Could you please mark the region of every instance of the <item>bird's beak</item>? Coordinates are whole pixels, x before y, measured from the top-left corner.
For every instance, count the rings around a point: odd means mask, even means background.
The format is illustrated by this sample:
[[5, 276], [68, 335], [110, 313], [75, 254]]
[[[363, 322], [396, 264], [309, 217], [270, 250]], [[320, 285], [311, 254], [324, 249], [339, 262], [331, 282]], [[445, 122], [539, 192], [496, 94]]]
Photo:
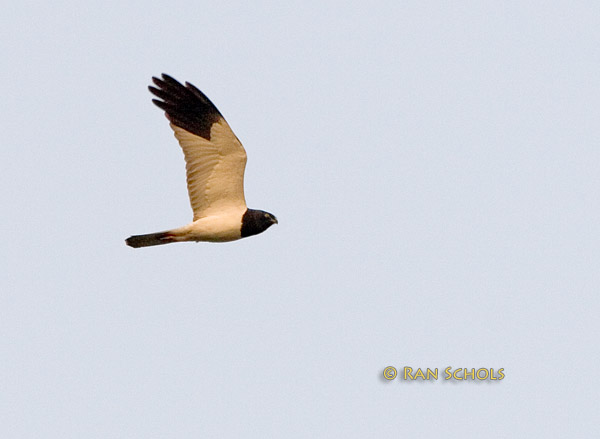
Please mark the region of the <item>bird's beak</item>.
[[274, 218], [274, 223], [277, 224], [278, 224], [278, 222], [277, 218], [274, 217], [273, 220]]

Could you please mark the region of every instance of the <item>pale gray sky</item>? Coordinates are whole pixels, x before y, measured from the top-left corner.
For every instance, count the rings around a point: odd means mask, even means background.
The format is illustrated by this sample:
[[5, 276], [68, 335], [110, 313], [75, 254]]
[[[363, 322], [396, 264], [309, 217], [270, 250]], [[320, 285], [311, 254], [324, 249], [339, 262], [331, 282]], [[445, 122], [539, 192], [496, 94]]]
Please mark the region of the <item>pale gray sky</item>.
[[[2, 265], [0, 305], [0, 437], [6, 438], [197, 438], [598, 437], [598, 379], [600, 191], [600, 4], [595, 1], [524, 1], [202, 2], [16, 2], [4, 8], [0, 21], [2, 170], [0, 174]], [[182, 244], [135, 250], [124, 246], [125, 237], [180, 226], [191, 220], [182, 154], [161, 111], [151, 104], [150, 77], [164, 72], [195, 84], [214, 101], [247, 149], [246, 196], [249, 206], [274, 212], [281, 224], [256, 237], [228, 244]], [[505, 379], [495, 382], [445, 382], [384, 381], [384, 367], [504, 368]]]

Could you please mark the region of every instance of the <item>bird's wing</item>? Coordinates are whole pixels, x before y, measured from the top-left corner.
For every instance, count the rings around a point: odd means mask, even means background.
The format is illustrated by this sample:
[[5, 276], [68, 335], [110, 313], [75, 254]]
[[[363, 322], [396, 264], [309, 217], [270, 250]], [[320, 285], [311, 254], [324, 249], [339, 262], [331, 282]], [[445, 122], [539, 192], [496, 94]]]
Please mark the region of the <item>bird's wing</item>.
[[244, 148], [214, 104], [196, 87], [187, 82], [183, 85], [168, 75], [163, 74], [161, 79], [154, 77], [153, 82], [157, 87], [150, 86], [149, 90], [161, 100], [153, 99], [154, 104], [164, 110], [172, 128], [185, 156], [189, 197], [195, 220], [231, 208], [246, 208], [243, 186], [244, 174], [247, 157]]

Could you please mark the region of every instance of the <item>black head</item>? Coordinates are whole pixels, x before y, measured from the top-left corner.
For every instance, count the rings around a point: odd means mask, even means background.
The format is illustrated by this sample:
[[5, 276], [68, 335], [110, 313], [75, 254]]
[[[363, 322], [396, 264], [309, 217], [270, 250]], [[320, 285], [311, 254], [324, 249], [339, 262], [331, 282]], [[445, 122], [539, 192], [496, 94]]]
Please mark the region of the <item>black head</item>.
[[242, 217], [241, 236], [243, 238], [261, 233], [267, 229], [272, 225], [278, 223], [278, 222], [274, 215], [264, 211], [248, 209]]

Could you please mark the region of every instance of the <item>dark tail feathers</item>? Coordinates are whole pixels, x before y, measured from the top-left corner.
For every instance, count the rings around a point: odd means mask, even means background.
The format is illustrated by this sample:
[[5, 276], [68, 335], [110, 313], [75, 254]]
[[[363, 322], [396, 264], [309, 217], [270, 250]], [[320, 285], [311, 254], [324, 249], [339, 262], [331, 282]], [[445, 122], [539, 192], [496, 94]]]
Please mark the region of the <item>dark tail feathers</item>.
[[149, 234], [132, 236], [126, 239], [126, 244], [131, 247], [136, 248], [159, 245], [167, 244], [175, 241], [174, 237], [171, 233], [167, 232], [160, 232]]

